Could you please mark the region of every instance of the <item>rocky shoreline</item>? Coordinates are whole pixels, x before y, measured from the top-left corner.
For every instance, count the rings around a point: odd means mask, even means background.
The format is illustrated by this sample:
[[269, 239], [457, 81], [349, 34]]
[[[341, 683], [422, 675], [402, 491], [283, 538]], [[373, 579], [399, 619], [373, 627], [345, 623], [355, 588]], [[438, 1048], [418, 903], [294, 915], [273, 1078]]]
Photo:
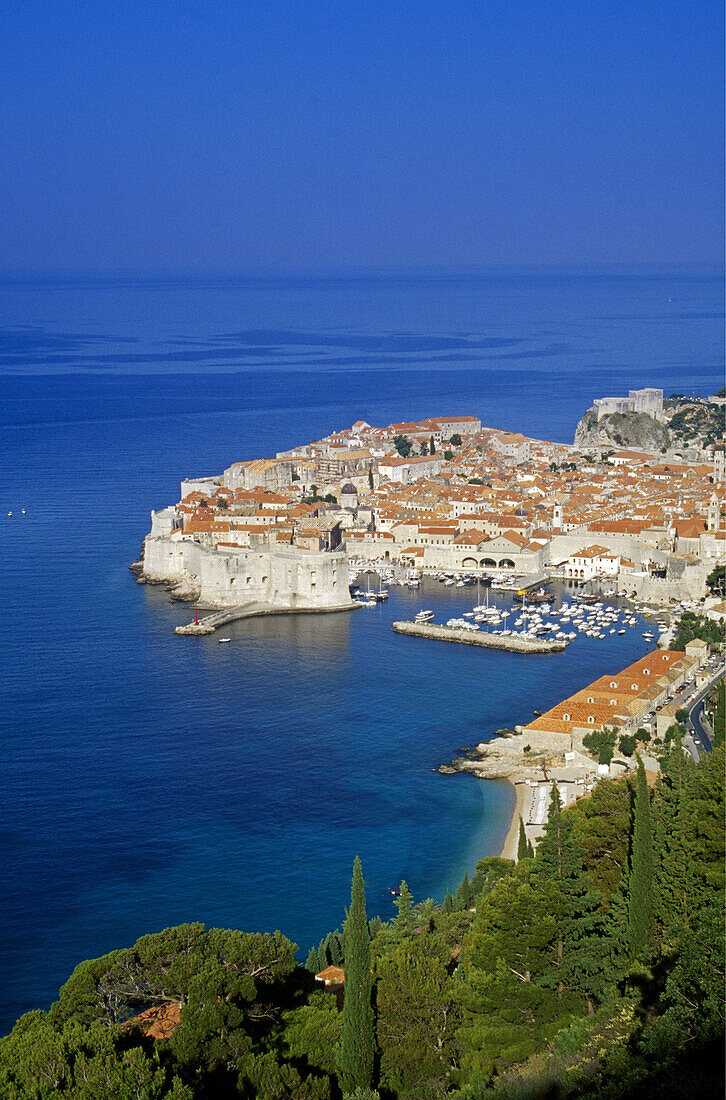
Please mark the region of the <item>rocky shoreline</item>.
[[449, 764], [442, 764], [437, 769], [441, 774], [450, 775], [461, 773], [472, 774], [482, 779], [505, 779], [515, 784], [530, 779], [540, 780], [548, 778], [548, 770], [565, 765], [564, 751], [548, 750], [533, 750], [526, 745], [526, 736], [510, 730], [500, 730], [495, 732], [493, 741], [479, 743], [476, 747], [466, 750], [466, 755], [457, 757]]
[[149, 577], [144, 571], [143, 557], [129, 565], [129, 571], [135, 576], [137, 584], [142, 585], [162, 586], [166, 588], [172, 601], [189, 603], [199, 599], [201, 591], [198, 585], [193, 582], [191, 578], [184, 577], [180, 579]]

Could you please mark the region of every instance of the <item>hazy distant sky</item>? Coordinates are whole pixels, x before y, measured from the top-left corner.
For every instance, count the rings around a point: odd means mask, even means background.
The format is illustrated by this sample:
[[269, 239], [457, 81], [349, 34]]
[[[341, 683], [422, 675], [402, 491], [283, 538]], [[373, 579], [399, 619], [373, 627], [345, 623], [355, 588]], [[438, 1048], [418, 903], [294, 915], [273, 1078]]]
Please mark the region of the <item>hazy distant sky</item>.
[[278, 269], [567, 262], [686, 262], [722, 259], [723, 14], [721, 0], [484, 0], [424, 2], [321, 0], [4, 0], [0, 28], [0, 266], [4, 269]]

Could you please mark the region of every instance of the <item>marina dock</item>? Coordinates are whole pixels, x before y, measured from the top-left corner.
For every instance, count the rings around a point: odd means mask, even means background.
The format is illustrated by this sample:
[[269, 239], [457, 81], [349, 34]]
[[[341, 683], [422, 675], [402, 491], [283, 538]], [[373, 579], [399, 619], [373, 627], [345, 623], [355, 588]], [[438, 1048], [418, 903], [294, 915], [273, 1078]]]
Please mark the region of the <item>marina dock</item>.
[[393, 632], [411, 636], [478, 646], [520, 653], [546, 654], [564, 651], [569, 643], [565, 640], [534, 638], [525, 638], [515, 635], [496, 635], [480, 631], [423, 623], [416, 623], [408, 621], [399, 621], [392, 624]]

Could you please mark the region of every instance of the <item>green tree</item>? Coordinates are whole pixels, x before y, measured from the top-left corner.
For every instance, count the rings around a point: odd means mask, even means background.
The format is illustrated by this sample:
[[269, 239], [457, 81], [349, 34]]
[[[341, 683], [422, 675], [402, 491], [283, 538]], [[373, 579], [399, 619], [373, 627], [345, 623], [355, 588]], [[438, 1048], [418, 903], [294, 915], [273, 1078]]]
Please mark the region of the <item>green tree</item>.
[[549, 884], [536, 890], [521, 874], [505, 876], [478, 905], [472, 935], [464, 945], [455, 978], [455, 991], [463, 1009], [463, 1021], [460, 1033], [462, 1073], [472, 1095], [478, 1096], [495, 1071], [523, 1062], [539, 1048], [561, 1012], [555, 993], [540, 982], [548, 967], [551, 948], [557, 934], [556, 920], [552, 913], [553, 892]]
[[350, 906], [344, 928], [345, 942], [345, 990], [342, 1016], [341, 1047], [338, 1062], [338, 1075], [342, 1091], [351, 1093], [356, 1087], [369, 1088], [373, 1085], [375, 1050], [374, 1017], [372, 1002], [372, 988], [370, 935], [365, 906], [365, 891], [360, 859], [356, 856], [353, 872]]
[[456, 1033], [460, 1019], [460, 1012], [453, 998], [453, 985], [447, 969], [448, 958], [438, 938], [421, 935], [399, 945], [392, 956], [380, 960], [377, 976], [378, 1042], [381, 1052], [381, 1080], [399, 1100], [426, 1100], [440, 1097], [445, 1089], [456, 1052]]
[[597, 755], [599, 764], [609, 765], [613, 757], [616, 741], [616, 731], [605, 726], [602, 730], [596, 730], [583, 736], [583, 744], [593, 755]]
[[653, 838], [650, 797], [643, 762], [639, 757], [634, 802], [634, 820], [630, 859], [630, 871], [628, 905], [628, 940], [631, 958], [643, 960], [648, 957], [653, 947], [655, 934], [655, 878]]
[[601, 909], [607, 910], [615, 893], [624, 888], [628, 865], [632, 811], [628, 786], [623, 780], [599, 782], [588, 798], [580, 800], [566, 811], [573, 824], [574, 834], [582, 854], [583, 864], [593, 887], [601, 897]]
[[343, 962], [343, 945], [342, 938], [338, 932], [329, 932], [325, 940], [325, 952], [330, 965], [340, 966]]
[[531, 842], [527, 838], [523, 820], [520, 815], [517, 857], [518, 862], [524, 859], [533, 857], [533, 850]]
[[726, 596], [726, 565], [721, 564], [715, 566], [706, 578], [706, 584], [710, 593], [722, 597]]
[[453, 457], [453, 452], [450, 450], [445, 450], [444, 453], [444, 457], [446, 461], [450, 461]]
[[536, 885], [549, 886], [551, 890], [551, 910], [557, 923], [557, 933], [552, 945], [549, 973], [543, 977], [543, 982], [556, 988], [560, 1001], [569, 993], [589, 999], [601, 995], [605, 983], [602, 946], [603, 924], [599, 909], [599, 897], [593, 891], [586, 873], [582, 854], [575, 835], [572, 816], [563, 812], [558, 787], [554, 782], [545, 832], [538, 845], [537, 856], [531, 871], [531, 881]]
[[423, 440], [420, 447], [420, 452], [421, 456], [427, 456], [429, 453], [429, 449], [427, 441]]
[[481, 894], [487, 895], [503, 877], [512, 873], [514, 866], [513, 861], [499, 857], [485, 857], [477, 862], [475, 872], [470, 883], [471, 897], [475, 901]]
[[399, 893], [394, 903], [398, 911], [396, 922], [396, 926], [398, 931], [405, 934], [411, 931], [412, 927], [411, 912], [412, 896], [409, 888], [405, 880], [401, 881]]
[[372, 492], [374, 489], [374, 477], [372, 468], [368, 470], [368, 480], [369, 488]]
[[398, 436], [394, 437], [394, 447], [401, 457], [409, 457], [412, 449], [412, 445], [408, 438], [399, 434]]
[[449, 442], [454, 446], [462, 446], [462, 440], [460, 434], [454, 433], [450, 438]]
[[459, 910], [468, 909], [471, 905], [473, 899], [471, 885], [468, 876], [468, 871], [466, 871], [463, 879], [458, 888], [454, 897], [454, 909]]
[[336, 1074], [336, 1060], [339, 1049], [342, 1019], [334, 995], [321, 990], [312, 993], [308, 998], [307, 1003], [284, 1014], [284, 1042], [289, 1056], [298, 1060], [304, 1059], [309, 1065], [331, 1076]]
[[430, 437], [429, 446], [430, 454], [433, 455], [436, 453], [435, 442], [434, 437], [432, 436]]
[[632, 757], [636, 750], [637, 746], [637, 738], [633, 735], [622, 734], [619, 738], [618, 746], [620, 751], [627, 757]]
[[659, 777], [652, 805], [656, 859], [655, 863], [656, 879], [656, 912], [668, 938], [678, 935], [679, 931], [690, 923], [692, 917], [693, 893], [694, 831], [693, 810], [693, 785], [695, 766], [691, 758], [684, 755], [680, 738], [676, 738], [673, 743], [668, 758], [662, 762], [663, 774]]

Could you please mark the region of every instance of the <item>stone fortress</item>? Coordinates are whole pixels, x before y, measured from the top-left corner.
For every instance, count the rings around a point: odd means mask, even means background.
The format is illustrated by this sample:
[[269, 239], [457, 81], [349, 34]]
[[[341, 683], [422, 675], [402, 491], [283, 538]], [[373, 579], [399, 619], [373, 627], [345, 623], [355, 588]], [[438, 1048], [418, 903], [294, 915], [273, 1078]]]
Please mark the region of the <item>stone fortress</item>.
[[167, 583], [179, 598], [195, 599], [199, 607], [209, 610], [261, 604], [278, 611], [328, 611], [349, 609], [354, 606], [349, 594], [347, 557], [343, 551], [314, 551], [295, 546], [266, 545], [262, 543], [248, 548], [219, 544], [212, 549], [184, 537], [180, 531], [179, 536], [146, 536], [142, 578], [148, 583]]
[[606, 397], [593, 400], [593, 406], [597, 413], [598, 421], [607, 415], [618, 414], [641, 413], [650, 416], [659, 421], [664, 421], [663, 389], [644, 388], [636, 390], [630, 390], [628, 397]]

